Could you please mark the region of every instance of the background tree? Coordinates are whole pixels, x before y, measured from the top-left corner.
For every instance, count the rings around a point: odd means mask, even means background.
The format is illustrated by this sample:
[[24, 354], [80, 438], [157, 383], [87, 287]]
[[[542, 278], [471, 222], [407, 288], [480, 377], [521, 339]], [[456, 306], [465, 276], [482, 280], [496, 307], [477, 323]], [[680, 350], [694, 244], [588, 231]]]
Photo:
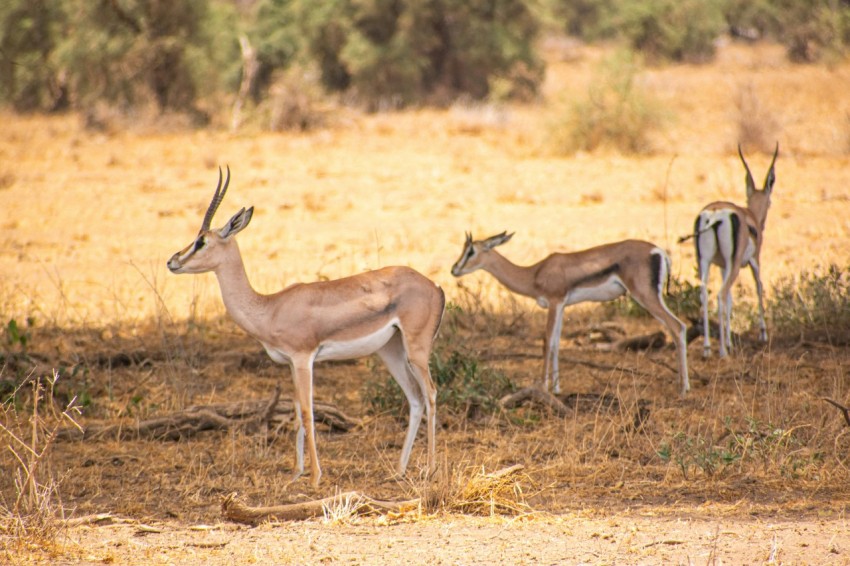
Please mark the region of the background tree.
[[0, 4], [0, 100], [8, 101], [17, 111], [52, 111], [66, 109], [69, 103], [64, 73], [54, 64], [51, 57], [62, 34], [63, 25], [66, 17], [63, 4], [50, 0], [8, 0]]
[[494, 81], [505, 80], [510, 86], [508, 96], [533, 96], [543, 76], [543, 66], [533, 47], [541, 26], [523, 0], [330, 0], [322, 3], [305, 0], [263, 0], [258, 4], [256, 24], [253, 33], [263, 64], [269, 68], [285, 66], [296, 60], [311, 61], [319, 68], [323, 85], [331, 92], [345, 92], [364, 102], [368, 107], [397, 106], [415, 102], [444, 103], [461, 94], [480, 99], [491, 93]]

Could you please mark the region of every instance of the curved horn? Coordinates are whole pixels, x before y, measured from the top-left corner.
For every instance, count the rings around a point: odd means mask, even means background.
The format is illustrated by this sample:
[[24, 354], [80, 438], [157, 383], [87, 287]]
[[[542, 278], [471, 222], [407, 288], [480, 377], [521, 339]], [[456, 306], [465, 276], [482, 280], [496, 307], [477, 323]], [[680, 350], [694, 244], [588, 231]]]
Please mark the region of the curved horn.
[[748, 196], [755, 188], [755, 184], [751, 172], [745, 159], [743, 155], [740, 142], [738, 145], [738, 152], [741, 160], [746, 170], [746, 186]]
[[775, 182], [776, 177], [774, 168], [776, 159], [778, 155], [778, 151], [779, 145], [777, 140], [775, 151], [769, 168], [765, 178], [764, 184], [762, 190], [770, 193]]
[[222, 171], [220, 166], [219, 169], [219, 179], [214, 196], [205, 214], [201, 228], [202, 232], [210, 229], [210, 225], [213, 218], [226, 193], [230, 179], [230, 174], [229, 165], [227, 165], [227, 175], [222, 188]]

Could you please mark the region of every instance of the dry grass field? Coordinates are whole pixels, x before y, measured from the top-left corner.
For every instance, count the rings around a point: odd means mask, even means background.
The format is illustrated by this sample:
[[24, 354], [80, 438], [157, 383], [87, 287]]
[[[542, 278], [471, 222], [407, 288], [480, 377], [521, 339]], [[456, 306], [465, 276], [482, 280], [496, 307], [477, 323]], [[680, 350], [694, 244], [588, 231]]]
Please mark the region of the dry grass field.
[[[338, 109], [329, 128], [304, 134], [170, 130], [161, 124], [91, 133], [76, 116], [40, 117], [4, 114], [0, 152], [0, 324], [15, 319], [28, 344], [3, 344], [2, 386], [59, 372], [52, 403], [43, 399], [36, 420], [30, 385], [4, 407], [0, 460], [0, 561], [15, 563], [399, 563], [850, 563], [850, 427], [824, 397], [850, 404], [848, 347], [775, 334], [766, 346], [752, 340], [753, 284], [747, 272], [739, 279], [734, 329], [742, 334], [743, 347], [727, 359], [703, 359], [697, 341], [688, 349], [693, 391], [679, 400], [673, 350], [613, 353], [597, 347], [588, 336], [605, 322], [635, 334], [656, 331], [656, 323], [591, 305], [568, 309], [561, 351], [562, 388], [582, 396], [566, 419], [529, 406], [495, 413], [439, 409], [438, 477], [430, 484], [423, 479], [425, 433], [416, 440], [408, 478], [392, 479], [405, 425], [394, 413], [372, 413], [363, 397], [368, 383], [384, 379], [383, 367], [371, 360], [317, 365], [315, 396], [364, 421], [346, 434], [318, 427], [324, 483], [313, 490], [308, 478], [289, 484], [294, 458], [293, 431], [234, 430], [204, 432], [185, 440], [50, 441], [45, 435], [63, 420], [61, 410], [76, 395], [81, 426], [135, 422], [195, 405], [267, 399], [279, 382], [290, 396], [290, 376], [226, 317], [214, 276], [173, 276], [165, 261], [194, 238], [223, 164], [234, 174], [215, 226], [243, 206], [256, 206], [252, 224], [238, 239], [254, 288], [270, 293], [292, 282], [334, 278], [387, 265], [408, 264], [441, 284], [450, 303], [437, 348], [471, 352], [484, 370], [502, 373], [518, 388], [539, 380], [545, 313], [530, 300], [512, 297], [481, 272], [456, 281], [449, 272], [468, 229], [481, 238], [507, 229], [517, 234], [501, 251], [517, 263], [530, 264], [552, 251], [568, 251], [625, 238], [649, 239], [670, 251], [677, 280], [695, 283], [693, 246], [677, 244], [703, 204], [713, 200], [744, 201], [744, 173], [735, 151], [741, 128], [761, 124], [781, 145], [762, 261], [768, 296], [775, 281], [832, 263], [847, 267], [850, 234], [850, 65], [794, 66], [777, 46], [725, 45], [713, 65], [650, 68], [640, 80], [670, 116], [646, 155], [625, 156], [608, 149], [562, 157], [549, 142], [552, 125], [568, 101], [584, 96], [605, 50], [553, 43], [543, 102], [526, 106], [475, 105], [368, 115]], [[330, 508], [323, 519], [248, 527], [222, 520], [220, 498], [234, 491], [253, 506], [305, 501], [351, 490], [392, 501], [442, 493], [441, 502], [398, 514], [359, 518], [343, 506]], [[34, 472], [48, 516], [71, 518], [109, 512], [110, 520], [80, 526], [24, 520], [19, 494], [28, 490], [26, 469]], [[525, 467], [507, 492], [465, 502], [461, 487], [515, 463]], [[764, 177], [772, 148], [744, 147], [758, 184]]]

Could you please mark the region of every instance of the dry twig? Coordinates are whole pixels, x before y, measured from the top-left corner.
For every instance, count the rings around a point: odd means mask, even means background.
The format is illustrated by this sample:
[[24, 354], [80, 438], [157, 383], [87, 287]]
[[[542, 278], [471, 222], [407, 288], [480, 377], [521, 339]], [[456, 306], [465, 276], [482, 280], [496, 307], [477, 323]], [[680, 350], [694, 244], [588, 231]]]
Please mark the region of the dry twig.
[[823, 398], [823, 400], [831, 404], [837, 408], [842, 411], [845, 420], [850, 427], [850, 408], [847, 407], [829, 398]]

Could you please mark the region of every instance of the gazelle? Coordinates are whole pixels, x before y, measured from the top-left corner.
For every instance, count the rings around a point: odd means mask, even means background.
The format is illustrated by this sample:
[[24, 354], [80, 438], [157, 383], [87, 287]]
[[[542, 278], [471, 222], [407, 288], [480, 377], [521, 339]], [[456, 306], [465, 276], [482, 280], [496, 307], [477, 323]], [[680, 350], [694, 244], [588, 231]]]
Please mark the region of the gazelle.
[[228, 188], [231, 173], [228, 167], [224, 186], [220, 168], [218, 184], [197, 236], [191, 244], [171, 257], [167, 265], [173, 273], [216, 273], [226, 310], [238, 325], [261, 343], [273, 361], [290, 366], [294, 383], [297, 419], [295, 479], [303, 473], [305, 431], [314, 487], [318, 486], [321, 474], [316, 445], [313, 415], [313, 366], [316, 361], [349, 359], [377, 353], [401, 387], [409, 403], [409, 423], [398, 467], [398, 474], [404, 474], [424, 411], [427, 419], [428, 471], [435, 470], [436, 390], [429, 369], [429, 358], [444, 310], [444, 293], [436, 284], [412, 269], [405, 267], [388, 267], [336, 280], [311, 283], [295, 283], [276, 293], [267, 295], [256, 292], [249, 282], [235, 236], [247, 227], [252, 217], [253, 207], [239, 210], [222, 228], [210, 229], [210, 223]]
[[775, 176], [774, 168], [779, 149], [778, 142], [761, 191], [756, 188], [753, 177], [739, 145], [738, 153], [746, 171], [747, 208], [743, 208], [733, 203], [720, 201], [711, 203], [704, 207], [696, 218], [693, 235], [684, 238], [694, 237], [699, 276], [701, 283], [700, 295], [703, 320], [703, 357], [711, 356], [708, 305], [708, 282], [711, 264], [719, 266], [722, 271], [722, 285], [717, 298], [719, 325], [719, 356], [726, 356], [732, 345], [730, 328], [732, 305], [731, 289], [742, 267], [749, 265], [754, 278], [757, 292], [760, 331], [759, 336], [760, 341], [767, 341], [767, 333], [764, 315], [763, 288], [760, 273], [760, 252]]
[[497, 252], [494, 248], [509, 241], [514, 234], [502, 233], [483, 240], [475, 240], [468, 232], [461, 256], [452, 267], [452, 274], [457, 277], [482, 269], [490, 273], [502, 284], [513, 292], [536, 299], [540, 306], [548, 309], [547, 327], [544, 345], [544, 386], [548, 391], [551, 380], [555, 394], [560, 392], [558, 356], [564, 308], [568, 305], [589, 301], [596, 302], [611, 301], [627, 292], [667, 328], [677, 349], [682, 397], [689, 389], [686, 344], [686, 327], [667, 307], [662, 297], [662, 291], [670, 270], [670, 260], [664, 251], [649, 242], [630, 240], [604, 245], [573, 253], [554, 253], [539, 262], [527, 267], [516, 265]]

